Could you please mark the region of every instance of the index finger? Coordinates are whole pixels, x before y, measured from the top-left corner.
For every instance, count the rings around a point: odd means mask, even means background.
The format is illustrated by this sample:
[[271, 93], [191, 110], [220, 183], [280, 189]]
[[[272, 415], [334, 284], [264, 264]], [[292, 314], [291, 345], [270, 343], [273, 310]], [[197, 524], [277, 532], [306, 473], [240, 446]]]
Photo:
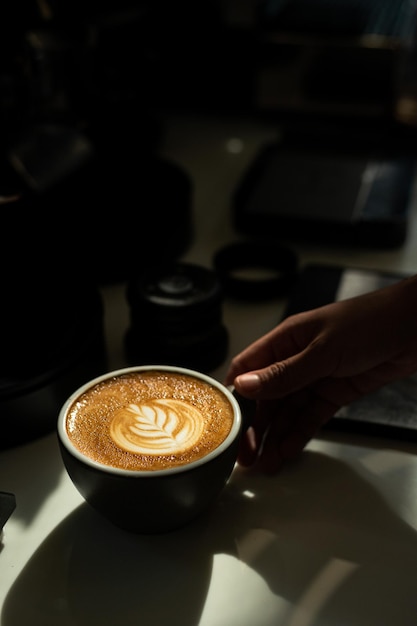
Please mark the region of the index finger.
[[284, 321], [278, 326], [255, 341], [234, 357], [231, 362], [226, 376], [225, 383], [229, 385], [233, 383], [234, 379], [239, 375], [246, 372], [262, 369], [275, 362], [284, 360], [300, 351]]

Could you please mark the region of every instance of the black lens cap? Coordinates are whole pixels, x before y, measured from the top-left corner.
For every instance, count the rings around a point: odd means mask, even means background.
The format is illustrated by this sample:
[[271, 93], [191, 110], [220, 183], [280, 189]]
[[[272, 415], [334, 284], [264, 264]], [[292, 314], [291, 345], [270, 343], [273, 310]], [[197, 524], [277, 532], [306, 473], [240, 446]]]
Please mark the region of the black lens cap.
[[264, 242], [239, 241], [226, 246], [217, 251], [213, 259], [214, 268], [226, 294], [245, 300], [259, 300], [287, 295], [294, 283], [298, 273], [298, 259], [295, 251], [281, 245]]

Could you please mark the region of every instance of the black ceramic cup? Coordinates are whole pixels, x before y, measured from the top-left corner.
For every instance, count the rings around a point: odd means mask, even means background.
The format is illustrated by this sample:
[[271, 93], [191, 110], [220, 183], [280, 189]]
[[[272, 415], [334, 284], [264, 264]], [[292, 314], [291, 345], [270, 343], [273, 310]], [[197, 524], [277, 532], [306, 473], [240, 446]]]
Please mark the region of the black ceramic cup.
[[239, 440], [242, 429], [242, 416], [238, 402], [230, 390], [208, 375], [182, 367], [152, 365], [130, 367], [107, 373], [92, 380], [78, 389], [69, 397], [60, 410], [57, 427], [58, 439], [64, 465], [74, 485], [88, 503], [111, 523], [125, 530], [140, 533], [159, 533], [173, 530], [186, 524], [208, 509], [226, 485], [235, 465]]

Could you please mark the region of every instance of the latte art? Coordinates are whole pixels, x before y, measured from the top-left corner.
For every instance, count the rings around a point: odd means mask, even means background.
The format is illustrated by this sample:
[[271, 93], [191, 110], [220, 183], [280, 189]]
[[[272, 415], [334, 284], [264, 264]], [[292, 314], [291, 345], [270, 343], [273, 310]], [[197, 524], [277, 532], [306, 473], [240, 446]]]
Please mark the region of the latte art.
[[183, 401], [171, 399], [165, 400], [161, 399], [141, 405], [133, 404], [116, 412], [110, 426], [111, 437], [115, 444], [127, 452], [147, 454], [175, 453], [184, 452], [196, 445], [201, 437], [204, 421], [203, 417], [196, 408]]
[[82, 454], [99, 463], [107, 466], [136, 471], [153, 471], [186, 465], [204, 457], [217, 448], [227, 437], [232, 428], [234, 420], [234, 408], [222, 390], [202, 379], [174, 371], [144, 370], [107, 378], [87, 389], [69, 406], [66, 416], [66, 431], [71, 442]]

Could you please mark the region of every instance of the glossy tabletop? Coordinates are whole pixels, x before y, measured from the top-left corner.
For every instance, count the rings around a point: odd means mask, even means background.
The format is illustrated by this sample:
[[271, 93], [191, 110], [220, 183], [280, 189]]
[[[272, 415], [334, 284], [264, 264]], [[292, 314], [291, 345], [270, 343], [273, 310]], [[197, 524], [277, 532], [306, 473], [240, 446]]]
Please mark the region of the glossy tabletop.
[[[0, 626], [134, 626], [394, 626], [415, 626], [417, 619], [417, 443], [325, 432], [310, 443], [299, 461], [270, 478], [236, 466], [228, 485], [212, 509], [187, 527], [169, 534], [150, 536], [131, 535], [110, 526], [86, 505], [66, 474], [60, 458], [55, 433], [0, 453], [0, 489], [16, 494], [17, 507], [5, 525], [0, 548]], [[246, 119], [212, 119], [180, 116], [169, 119], [164, 154], [183, 166], [194, 178], [195, 239], [183, 259], [211, 267], [213, 251], [237, 238], [231, 223], [230, 197], [241, 174], [264, 142], [277, 137], [276, 127]], [[413, 200], [407, 241], [400, 249], [384, 251], [294, 245], [302, 263], [313, 261], [410, 273], [417, 271], [417, 203]], [[251, 304], [225, 298], [224, 319], [230, 335], [229, 357], [278, 323], [286, 301], [279, 298]], [[124, 366], [123, 336], [129, 323], [123, 283], [103, 288], [106, 338], [111, 369]], [[211, 374], [221, 380], [227, 368], [227, 360]]]

